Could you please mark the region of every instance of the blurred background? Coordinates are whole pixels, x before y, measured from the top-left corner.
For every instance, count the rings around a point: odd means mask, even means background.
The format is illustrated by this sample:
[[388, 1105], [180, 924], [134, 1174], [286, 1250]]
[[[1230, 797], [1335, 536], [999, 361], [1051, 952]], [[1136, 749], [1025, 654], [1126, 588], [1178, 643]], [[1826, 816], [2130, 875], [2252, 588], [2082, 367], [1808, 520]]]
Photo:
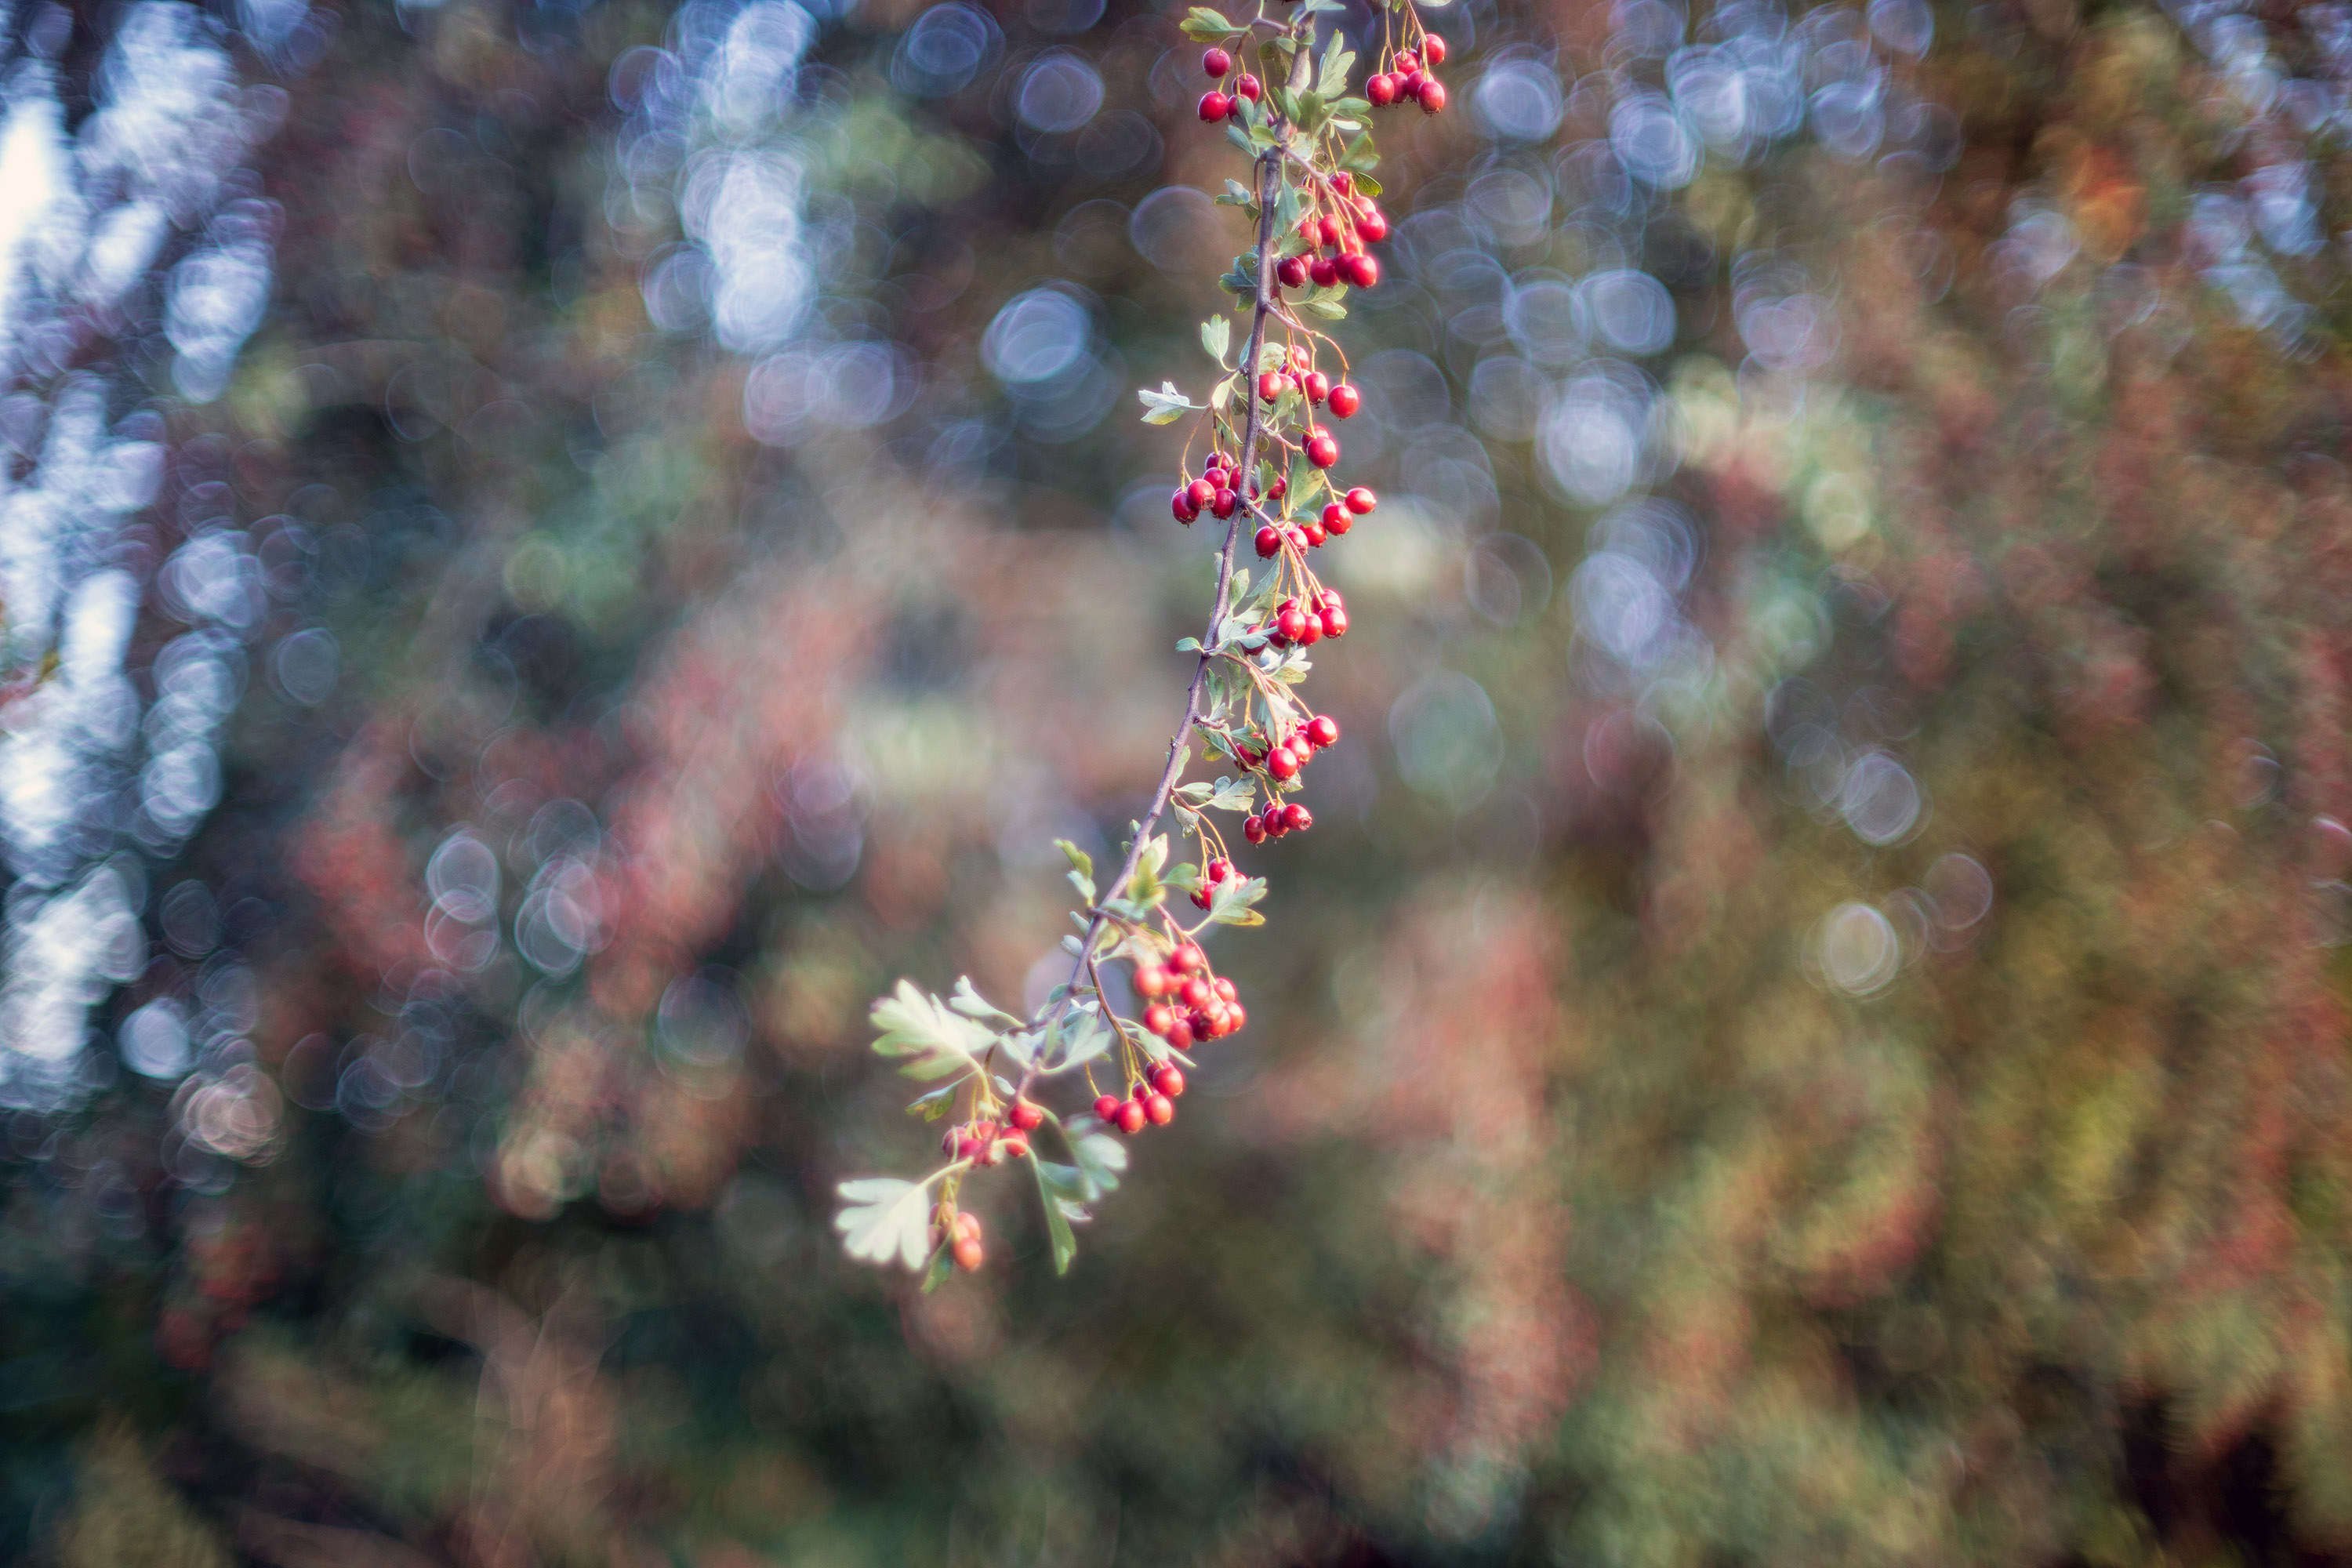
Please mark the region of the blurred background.
[[1178, 12], [1128, 0], [19, 1], [0, 58], [0, 1559], [71, 1567], [992, 1564], [2310, 1564], [2352, 1562], [2351, 485], [2346, 471], [2352, 9], [2328, 2], [1462, 0], [1423, 16], [1453, 44], [1448, 112], [1386, 119], [1389, 270], [1340, 330], [1364, 395], [1342, 471], [1385, 502], [1322, 558], [1354, 616], [1314, 688], [1345, 731], [1308, 786], [1318, 827], [1245, 858], [1274, 878], [1268, 926], [1216, 941], [1251, 1009], [1055, 1279], [1025, 1183], [981, 1186], [992, 1261], [934, 1296], [841, 1258], [830, 1222], [837, 1180], [919, 1169], [933, 1139], [866, 1048], [867, 1001], [901, 975], [1038, 1000], [1068, 902], [1055, 837], [1110, 849], [1153, 784], [1210, 586], [1209, 541], [1167, 514], [1182, 434], [1137, 423], [1136, 385], [1206, 386], [1195, 331], [1242, 237]]

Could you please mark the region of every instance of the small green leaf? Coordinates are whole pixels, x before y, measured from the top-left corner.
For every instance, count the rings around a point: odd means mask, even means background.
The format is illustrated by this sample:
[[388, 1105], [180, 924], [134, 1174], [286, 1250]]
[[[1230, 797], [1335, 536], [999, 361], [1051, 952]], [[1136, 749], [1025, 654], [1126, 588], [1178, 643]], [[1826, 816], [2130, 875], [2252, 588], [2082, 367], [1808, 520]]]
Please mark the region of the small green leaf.
[[1246, 926], [1264, 923], [1264, 917], [1251, 907], [1266, 896], [1267, 885], [1265, 879], [1229, 878], [1218, 885], [1211, 901], [1210, 919], [1213, 923]]
[[[1319, 93], [1325, 100], [1337, 100], [1344, 94], [1357, 56], [1344, 46], [1343, 35], [1334, 28], [1318, 68], [1317, 86]], [[1319, 4], [1321, 0], [1310, 0], [1310, 4]]]
[[1230, 351], [1232, 322], [1229, 317], [1220, 314], [1203, 322], [1201, 328], [1202, 342], [1207, 353], [1222, 365]]
[[[1056, 1275], [1066, 1274], [1077, 1248], [1068, 1218], [1048, 1180], [1046, 1167], [1049, 1163], [1033, 1159], [1032, 1163], [1036, 1169], [1041, 1199], [1050, 1239]], [[1074, 1167], [1055, 1167], [1070, 1172], [1071, 1184], [1076, 1185], [1077, 1173]]]
[[1139, 389], [1138, 395], [1146, 411], [1142, 416], [1145, 424], [1162, 425], [1172, 423], [1187, 412], [1194, 411], [1200, 406], [1191, 403], [1177, 388], [1173, 381], [1164, 381], [1162, 389], [1156, 393], [1147, 389]]
[[1348, 311], [1346, 307], [1332, 300], [1307, 300], [1302, 302], [1306, 308], [1321, 318], [1331, 320], [1339, 320], [1346, 318]]
[[907, 1110], [909, 1115], [919, 1115], [927, 1121], [938, 1121], [952, 1109], [954, 1099], [964, 1080], [960, 1079], [954, 1082], [925, 1094], [908, 1104]]
[[1118, 1173], [1124, 1171], [1129, 1162], [1126, 1146], [1104, 1131], [1087, 1131], [1066, 1138], [1082, 1181], [1085, 1200], [1094, 1203], [1118, 1186]]
[[955, 1012], [962, 1016], [984, 1023], [993, 1019], [1016, 1026], [1022, 1022], [1018, 1017], [990, 1003], [979, 994], [968, 976], [959, 976], [948, 1005]]
[[1379, 181], [1367, 173], [1360, 173], [1355, 175], [1354, 182], [1355, 190], [1364, 195], [1376, 197], [1383, 194], [1383, 187]]
[[894, 993], [873, 1005], [872, 1021], [880, 1033], [872, 1048], [884, 1057], [910, 1057], [916, 1058], [901, 1070], [909, 1077], [936, 1079], [953, 1073], [980, 1070], [976, 1054], [990, 1043], [993, 1033], [958, 1016], [938, 999], [918, 990], [910, 981], [902, 979]]
[[885, 1265], [896, 1260], [910, 1270], [921, 1268], [929, 1251], [927, 1184], [888, 1178], [869, 1178], [841, 1183], [836, 1190], [846, 1205], [835, 1217], [835, 1227], [843, 1232], [845, 1251], [853, 1258]]
[[1195, 6], [1191, 9], [1180, 26], [1186, 37], [1199, 42], [1213, 42], [1230, 36], [1236, 30], [1232, 22], [1221, 13], [1203, 6]]
[[1055, 1071], [1065, 1070], [1088, 1063], [1108, 1051], [1117, 1039], [1116, 1032], [1096, 1016], [1088, 1016], [1084, 1026], [1065, 1045], [1054, 1068]]
[[952, 1237], [944, 1237], [934, 1250], [929, 1262], [925, 1269], [921, 1288], [922, 1293], [929, 1294], [936, 1290], [952, 1273]]

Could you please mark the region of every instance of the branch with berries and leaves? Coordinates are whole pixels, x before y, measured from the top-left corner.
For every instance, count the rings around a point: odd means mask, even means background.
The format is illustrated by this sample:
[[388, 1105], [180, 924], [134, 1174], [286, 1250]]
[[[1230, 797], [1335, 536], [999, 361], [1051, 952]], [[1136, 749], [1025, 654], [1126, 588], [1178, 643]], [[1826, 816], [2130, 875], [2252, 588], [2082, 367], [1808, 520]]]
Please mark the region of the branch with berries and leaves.
[[[1081, 907], [1072, 913], [1071, 973], [1027, 1018], [994, 1006], [962, 978], [944, 1000], [904, 980], [873, 1008], [877, 1051], [931, 1087], [908, 1110], [945, 1122], [942, 1165], [919, 1181], [877, 1177], [843, 1183], [837, 1224], [850, 1257], [923, 1271], [926, 1289], [984, 1258], [981, 1220], [961, 1204], [967, 1182], [983, 1170], [1025, 1163], [1035, 1180], [1058, 1273], [1076, 1254], [1073, 1228], [1117, 1184], [1129, 1162], [1121, 1139], [1172, 1121], [1194, 1048], [1241, 1031], [1247, 1015], [1232, 980], [1215, 973], [1198, 939], [1210, 925], [1257, 926], [1266, 881], [1238, 869], [1219, 816], [1240, 816], [1239, 836], [1252, 847], [1313, 826], [1310, 811], [1294, 796], [1308, 762], [1340, 740], [1338, 723], [1302, 700], [1314, 645], [1347, 633], [1348, 609], [1315, 572], [1312, 554], [1376, 510], [1374, 492], [1334, 479], [1342, 448], [1320, 414], [1345, 421], [1361, 406], [1341, 353], [1322, 324], [1345, 320], [1349, 291], [1376, 286], [1381, 268], [1369, 247], [1389, 236], [1369, 121], [1375, 108], [1412, 101], [1432, 114], [1444, 109], [1444, 39], [1424, 30], [1408, 0], [1393, 0], [1381, 16], [1381, 68], [1350, 92], [1357, 55], [1336, 32], [1316, 51], [1316, 16], [1343, 10], [1338, 0], [1309, 0], [1282, 19], [1261, 7], [1245, 23], [1195, 6], [1181, 28], [1205, 48], [1202, 121], [1220, 124], [1250, 167], [1218, 200], [1248, 215], [1255, 241], [1220, 280], [1249, 323], [1238, 358], [1233, 354], [1234, 316], [1220, 312], [1201, 328], [1218, 376], [1197, 404], [1171, 381], [1139, 394], [1147, 424], [1192, 423], [1183, 480], [1171, 500], [1176, 521], [1223, 521], [1213, 605], [1202, 636], [1177, 645], [1195, 659], [1183, 712], [1159, 783], [1112, 875], [1098, 883], [1089, 856], [1063, 841]], [[1130, 1018], [1113, 1007], [1105, 970], [1125, 963], [1141, 1008]], [[1185, 783], [1195, 738], [1223, 773]], [[1236, 562], [1246, 537], [1263, 565], [1257, 576]], [[1266, 79], [1235, 66], [1254, 55]]]

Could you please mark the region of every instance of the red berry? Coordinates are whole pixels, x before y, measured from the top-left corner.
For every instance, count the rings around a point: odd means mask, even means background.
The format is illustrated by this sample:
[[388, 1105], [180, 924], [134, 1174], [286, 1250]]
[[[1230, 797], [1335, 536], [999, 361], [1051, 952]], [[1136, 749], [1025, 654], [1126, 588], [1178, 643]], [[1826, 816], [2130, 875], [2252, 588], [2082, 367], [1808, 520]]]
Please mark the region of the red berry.
[[1318, 288], [1328, 288], [1337, 283], [1339, 276], [1337, 263], [1331, 258], [1318, 257], [1312, 261], [1309, 268], [1309, 277]]
[[[1305, 624], [1299, 635], [1294, 639], [1302, 646], [1310, 646], [1321, 638], [1323, 632], [1319, 617], [1310, 615], [1305, 617]], [[1308, 757], [1302, 752], [1299, 755], [1299, 761], [1303, 763]]]
[[1343, 383], [1330, 388], [1328, 394], [1328, 406], [1335, 416], [1345, 419], [1351, 416], [1360, 406], [1361, 400], [1360, 392], [1350, 384]]
[[1247, 1019], [1245, 1008], [1236, 1001], [1229, 1006], [1226, 1015], [1226, 1034], [1237, 1033], [1245, 1026]]
[[1226, 118], [1229, 122], [1241, 123], [1245, 118], [1245, 100], [1237, 93], [1228, 98]]
[[1233, 63], [1231, 55], [1223, 47], [1212, 47], [1205, 51], [1202, 59], [1202, 68], [1207, 75], [1213, 79], [1221, 79], [1231, 70]]
[[1328, 434], [1321, 434], [1310, 437], [1306, 446], [1306, 454], [1310, 463], [1320, 468], [1328, 469], [1336, 464], [1340, 455], [1339, 446], [1336, 439]]
[[1191, 1021], [1192, 1031], [1196, 1037], [1202, 1040], [1215, 1039], [1222, 1033], [1216, 1016], [1207, 1011], [1200, 1011], [1192, 1015]]
[[1373, 491], [1365, 487], [1354, 487], [1345, 493], [1345, 502], [1349, 510], [1358, 515], [1367, 515], [1373, 511], [1378, 504], [1377, 498]]
[[1207, 910], [1211, 906], [1211, 898], [1205, 890], [1195, 890], [1190, 896], [1191, 900], [1199, 910]]
[[1417, 98], [1428, 79], [1417, 68], [1401, 70], [1398, 75], [1400, 98], [1408, 100]]
[[1286, 529], [1285, 537], [1294, 549], [1303, 550], [1309, 547], [1311, 543], [1318, 542], [1309, 540], [1305, 527], [1294, 525]]
[[1366, 97], [1374, 106], [1384, 107], [1394, 104], [1398, 96], [1398, 87], [1395, 79], [1387, 73], [1379, 73], [1369, 78], [1366, 83]]
[[1162, 995], [1171, 987], [1172, 980], [1166, 968], [1155, 963], [1139, 964], [1134, 972], [1133, 984], [1138, 994], [1149, 998], [1156, 998]]
[[1307, 735], [1318, 748], [1327, 748], [1335, 745], [1339, 737], [1339, 728], [1335, 719], [1326, 715], [1317, 715], [1309, 720], [1306, 726]]
[[1262, 843], [1266, 836], [1265, 826], [1255, 815], [1245, 819], [1243, 829], [1245, 839], [1253, 845]]
[[1111, 1122], [1117, 1116], [1120, 1102], [1118, 1097], [1107, 1094], [1097, 1097], [1093, 1109], [1097, 1118], [1106, 1122]]
[[1144, 1101], [1145, 1113], [1152, 1124], [1163, 1126], [1172, 1121], [1175, 1112], [1171, 1099], [1163, 1093], [1154, 1091]]
[[1198, 104], [1199, 118], [1204, 122], [1213, 122], [1225, 119], [1230, 112], [1233, 101], [1223, 92], [1212, 90], [1202, 96]]
[[982, 1266], [984, 1258], [984, 1248], [977, 1238], [964, 1237], [957, 1240], [951, 1245], [951, 1256], [957, 1267], [967, 1272], [973, 1271]]
[[1164, 1004], [1155, 1004], [1144, 1009], [1141, 1018], [1145, 1029], [1151, 1034], [1165, 1037], [1176, 1016], [1173, 1009]]
[[1288, 367], [1292, 372], [1302, 374], [1311, 367], [1311, 356], [1305, 344], [1292, 343], [1287, 351], [1286, 359]]
[[1259, 81], [1254, 75], [1244, 73], [1236, 78], [1234, 85], [1237, 96], [1254, 102], [1260, 100], [1262, 89]]
[[1312, 813], [1302, 804], [1294, 802], [1285, 805], [1284, 809], [1286, 826], [1288, 829], [1303, 831], [1311, 827], [1313, 824]]
[[1433, 78], [1425, 78], [1418, 95], [1424, 111], [1433, 115], [1442, 111], [1446, 103], [1447, 96], [1444, 84]]
[[1287, 489], [1287, 482], [1286, 477], [1276, 477], [1268, 488], [1266, 493], [1269, 500], [1279, 500], [1286, 496]]
[[1284, 605], [1278, 611], [1276, 619], [1276, 630], [1284, 638], [1294, 641], [1303, 633], [1307, 618], [1306, 612], [1293, 600]]
[[1164, 1037], [1171, 1047], [1180, 1051], [1189, 1048], [1193, 1042], [1194, 1031], [1189, 1019], [1179, 1016], [1173, 1023]]
[[1408, 73], [1417, 70], [1421, 65], [1421, 58], [1417, 52], [1411, 49], [1399, 52], [1393, 58], [1393, 67], [1399, 73]]
[[1348, 617], [1344, 609], [1336, 606], [1324, 609], [1319, 618], [1324, 635], [1335, 638], [1344, 636], [1349, 625]]
[[1267, 525], [1260, 528], [1254, 538], [1256, 553], [1262, 558], [1271, 558], [1281, 549], [1282, 536], [1275, 527]]
[[1344, 256], [1339, 262], [1340, 272], [1353, 287], [1368, 289], [1377, 285], [1381, 275], [1378, 261], [1368, 254], [1358, 252]]
[[1296, 255], [1282, 258], [1276, 265], [1277, 280], [1283, 287], [1296, 289], [1304, 286], [1308, 280], [1308, 261], [1304, 256]]
[[1421, 52], [1427, 63], [1432, 66], [1443, 64], [1447, 56], [1448, 47], [1445, 41], [1440, 35], [1429, 34], [1424, 37]]
[[[1269, 754], [1266, 764], [1267, 770], [1278, 780], [1287, 780], [1296, 776], [1299, 769], [1298, 758], [1287, 746], [1276, 746]], [[1301, 615], [1302, 629], [1305, 617]]]
[[1261, 374], [1257, 384], [1259, 395], [1263, 401], [1272, 403], [1279, 398], [1286, 385], [1284, 378], [1277, 372], [1268, 371]]
[[1221, 488], [1215, 491], [1211, 506], [1213, 515], [1219, 520], [1230, 519], [1238, 506], [1238, 497], [1233, 489]]
[[1342, 503], [1335, 501], [1326, 504], [1320, 516], [1320, 524], [1328, 534], [1343, 534], [1352, 524], [1352, 520]]
[[1171, 1099], [1179, 1097], [1184, 1092], [1185, 1081], [1181, 1069], [1172, 1063], [1163, 1063], [1154, 1068], [1149, 1076], [1149, 1080], [1155, 1090]]
[[1231, 860], [1221, 857], [1211, 860], [1208, 864], [1205, 874], [1208, 880], [1213, 883], [1221, 882], [1235, 875], [1236, 868]]
[[1347, 197], [1352, 194], [1354, 184], [1352, 174], [1345, 170], [1331, 176], [1330, 186], [1334, 193], [1342, 197]]
[[1115, 1114], [1116, 1124], [1122, 1132], [1132, 1134], [1139, 1133], [1146, 1123], [1147, 1112], [1143, 1104], [1138, 1100], [1128, 1100], [1118, 1105]]
[[1319, 404], [1325, 401], [1330, 391], [1330, 384], [1328, 377], [1321, 372], [1309, 372], [1304, 378], [1303, 390], [1308, 401], [1314, 404]]
[[1341, 220], [1335, 215], [1324, 215], [1319, 221], [1319, 243], [1326, 247], [1337, 247], [1341, 244], [1345, 232]]
[[1186, 493], [1196, 509], [1208, 506], [1213, 500], [1220, 486], [1213, 479], [1205, 477], [1193, 481], [1187, 487]]
[[1370, 200], [1360, 202], [1357, 229], [1359, 237], [1367, 243], [1377, 243], [1386, 239], [1391, 230], [1390, 225], [1383, 213]]
[[1171, 511], [1174, 519], [1181, 523], [1189, 524], [1197, 519], [1200, 510], [1198, 506], [1192, 503], [1188, 489], [1179, 489], [1171, 497]]
[[1171, 954], [1169, 967], [1180, 974], [1195, 973], [1206, 969], [1206, 958], [1198, 945], [1189, 942], [1178, 945]]
[[996, 1141], [994, 1151], [1005, 1158], [1016, 1158], [1027, 1156], [1030, 1152], [1029, 1141], [1024, 1133], [1016, 1131], [1004, 1133]]
[[1008, 1113], [1008, 1119], [1013, 1128], [1024, 1132], [1034, 1130], [1042, 1124], [1045, 1115], [1043, 1109], [1026, 1099], [1017, 1099]]
[[1328, 531], [1320, 522], [1310, 520], [1297, 531], [1301, 533], [1307, 547], [1318, 547], [1326, 542]]
[[1213, 994], [1207, 979], [1196, 974], [1187, 978], [1179, 994], [1183, 1006], [1196, 1011], [1205, 1005]]
[[[1227, 1003], [1233, 1002], [1237, 996], [1237, 986], [1229, 977], [1219, 977], [1213, 984], [1213, 989], [1219, 1000]], [[1166, 1090], [1171, 1093], [1181, 1092], [1181, 1090]]]

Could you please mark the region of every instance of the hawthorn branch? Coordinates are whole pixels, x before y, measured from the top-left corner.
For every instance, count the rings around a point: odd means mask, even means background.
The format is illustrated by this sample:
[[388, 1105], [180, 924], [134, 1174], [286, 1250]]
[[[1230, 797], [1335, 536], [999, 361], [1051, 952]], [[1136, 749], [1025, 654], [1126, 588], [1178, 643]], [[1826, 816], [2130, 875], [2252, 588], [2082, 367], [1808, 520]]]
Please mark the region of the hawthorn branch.
[[[1205, 716], [1202, 705], [1207, 672], [1218, 644], [1217, 632], [1229, 613], [1235, 559], [1244, 526], [1255, 508], [1236, 507], [1217, 559], [1216, 591], [1188, 691], [1184, 712], [1171, 742], [1165, 767], [1118, 872], [1097, 895], [1097, 906], [1119, 898], [1130, 882], [1186, 763], [1191, 736]], [[1244, 374], [1241, 391], [1247, 408], [1237, 471], [1245, 480], [1251, 474], [1264, 425], [1263, 404], [1255, 395], [1254, 381], [1269, 317], [1278, 313], [1278, 300], [1270, 258], [1284, 149], [1280, 143], [1257, 156], [1253, 171], [1259, 209], [1255, 250], [1257, 264], [1251, 330], [1241, 363]], [[1107, 915], [1098, 909], [1087, 926], [1063, 998], [1048, 1017], [1066, 1007], [1089, 965]], [[1303, 38], [1294, 53], [1291, 84], [1295, 89], [1311, 76], [1312, 52]], [[1016, 1087], [1015, 1099], [1025, 1093], [1039, 1070], [1034, 1059]]]

